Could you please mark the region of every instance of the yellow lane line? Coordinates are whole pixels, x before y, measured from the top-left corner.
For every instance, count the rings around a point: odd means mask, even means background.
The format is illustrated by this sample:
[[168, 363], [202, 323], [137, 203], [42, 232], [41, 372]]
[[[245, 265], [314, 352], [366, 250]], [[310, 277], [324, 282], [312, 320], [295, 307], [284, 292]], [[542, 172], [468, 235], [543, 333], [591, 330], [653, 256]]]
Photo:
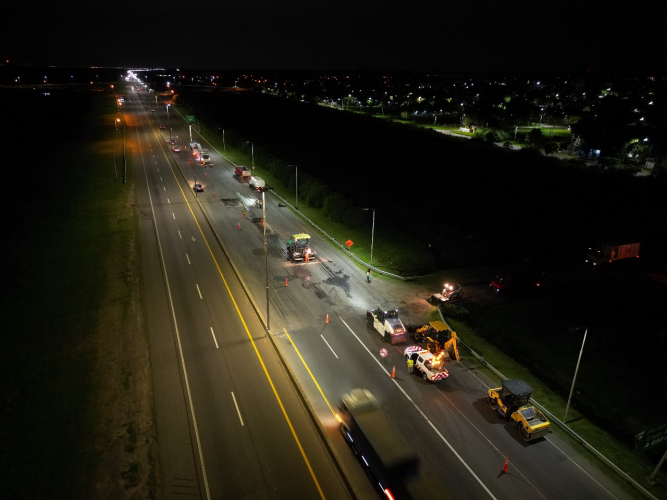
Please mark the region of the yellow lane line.
[[333, 408], [324, 394], [321, 388], [299, 351], [286, 329], [284, 329], [285, 334], [294, 348], [298, 356], [301, 360], [316, 386], [324, 400], [328, 406], [333, 415], [335, 416], [337, 415]]
[[206, 245], [237, 312], [255, 352], [282, 412], [287, 423], [316, 486], [321, 498], [326, 499], [317, 479], [289, 417], [268, 371], [264, 363], [236, 301], [208, 242], [178, 179], [170, 161], [163, 149], [163, 154], [168, 163], [182, 195]]

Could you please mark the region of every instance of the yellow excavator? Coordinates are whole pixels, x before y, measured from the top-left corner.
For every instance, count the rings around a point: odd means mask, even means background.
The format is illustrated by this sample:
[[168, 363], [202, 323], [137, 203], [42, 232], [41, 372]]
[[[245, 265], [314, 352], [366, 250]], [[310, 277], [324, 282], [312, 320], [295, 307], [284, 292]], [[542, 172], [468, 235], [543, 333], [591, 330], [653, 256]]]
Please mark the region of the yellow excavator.
[[497, 410], [504, 418], [508, 418], [512, 424], [522, 434], [524, 441], [531, 441], [545, 436], [549, 432], [550, 423], [541, 411], [529, 404], [533, 389], [525, 381], [518, 379], [502, 380], [502, 386], [488, 390], [489, 403], [492, 409]]
[[457, 334], [452, 330], [442, 321], [434, 321], [422, 326], [415, 331], [414, 337], [417, 342], [425, 342], [427, 350], [435, 354], [443, 350], [448, 352], [450, 357], [460, 361], [460, 356], [457, 344]]

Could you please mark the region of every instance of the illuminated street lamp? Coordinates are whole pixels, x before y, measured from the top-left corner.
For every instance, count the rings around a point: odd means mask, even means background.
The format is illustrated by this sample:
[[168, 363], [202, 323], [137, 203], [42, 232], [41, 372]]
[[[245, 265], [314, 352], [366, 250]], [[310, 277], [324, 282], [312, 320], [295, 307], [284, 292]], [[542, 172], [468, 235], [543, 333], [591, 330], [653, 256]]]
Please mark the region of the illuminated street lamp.
[[169, 108], [170, 104], [166, 104], [167, 115], [168, 119], [168, 124], [169, 122]]
[[375, 208], [362, 208], [363, 211], [367, 211], [372, 210], [373, 214], [372, 225], [372, 237], [371, 246], [370, 263], [371, 268], [372, 266], [373, 258], [373, 254], [374, 234], [375, 214]]

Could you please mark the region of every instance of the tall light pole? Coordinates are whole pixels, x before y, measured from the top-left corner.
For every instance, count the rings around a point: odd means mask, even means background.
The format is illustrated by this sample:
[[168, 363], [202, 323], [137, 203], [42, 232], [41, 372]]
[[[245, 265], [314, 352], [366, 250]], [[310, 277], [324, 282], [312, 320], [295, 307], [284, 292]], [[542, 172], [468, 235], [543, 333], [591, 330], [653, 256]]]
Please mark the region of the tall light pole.
[[169, 108], [170, 104], [166, 104], [166, 108], [168, 120], [168, 124], [169, 122]]
[[295, 168], [295, 209], [298, 210], [298, 166], [296, 165], [287, 165], [290, 166], [294, 166]]
[[367, 211], [372, 210], [373, 214], [372, 223], [372, 236], [371, 247], [370, 264], [372, 268], [373, 257], [373, 253], [374, 235], [375, 213], [375, 208], [362, 208], [363, 211]]
[[270, 330], [270, 320], [269, 297], [269, 289], [268, 266], [268, 251], [266, 233], [266, 212], [265, 193], [266, 192], [262, 191], [262, 210], [263, 214], [262, 216], [263, 232], [264, 242], [265, 264], [265, 276], [266, 284], [265, 282], [266, 292], [266, 310], [267, 330]]
[[586, 328], [582, 343], [581, 349], [579, 355], [576, 367], [570, 393], [568, 399], [566, 407], [565, 414], [563, 422], [566, 424], [567, 422], [567, 416], [569, 409], [571, 400], [573, 393], [580, 362], [582, 355], [587, 333], [588, 328]]

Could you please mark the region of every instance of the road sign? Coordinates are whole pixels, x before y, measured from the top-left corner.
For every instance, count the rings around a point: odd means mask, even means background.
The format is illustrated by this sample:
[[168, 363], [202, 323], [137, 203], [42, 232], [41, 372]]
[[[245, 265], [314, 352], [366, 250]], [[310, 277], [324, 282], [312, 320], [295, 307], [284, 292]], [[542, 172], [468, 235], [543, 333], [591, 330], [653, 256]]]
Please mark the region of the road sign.
[[382, 358], [386, 358], [388, 355], [388, 350], [386, 348], [382, 348], [379, 353]]
[[637, 445], [636, 446], [635, 453], [639, 453], [659, 445], [667, 443], [667, 422], [662, 423], [649, 428], [636, 436]]
[[349, 239], [348, 239], [345, 244], [348, 246], [348, 250], [353, 244], [353, 241]]

